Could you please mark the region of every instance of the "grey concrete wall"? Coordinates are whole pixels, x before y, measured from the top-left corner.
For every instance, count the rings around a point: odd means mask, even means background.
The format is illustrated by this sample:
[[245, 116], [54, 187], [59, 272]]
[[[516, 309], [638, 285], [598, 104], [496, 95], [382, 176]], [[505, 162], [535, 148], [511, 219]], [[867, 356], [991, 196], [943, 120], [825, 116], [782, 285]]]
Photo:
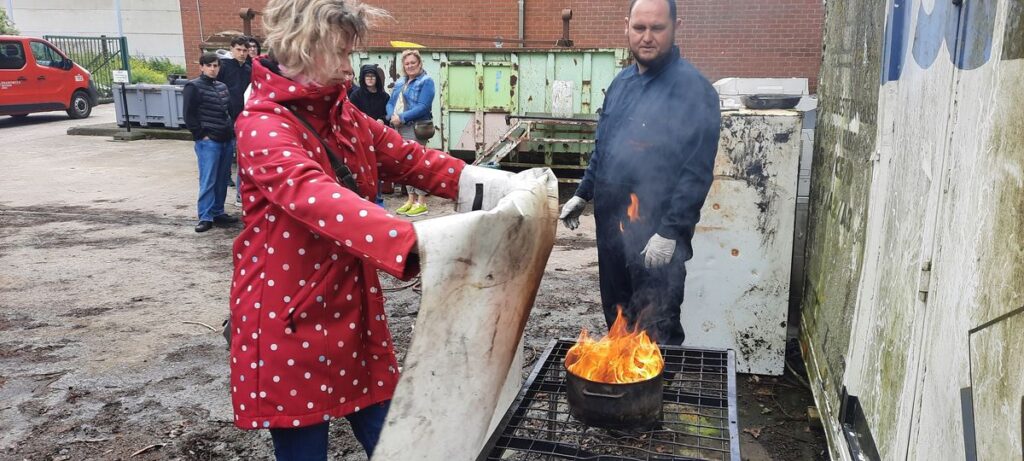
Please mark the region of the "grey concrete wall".
[[[118, 30], [115, 0], [6, 0], [12, 7], [14, 24], [23, 35], [42, 37], [44, 35], [118, 36]], [[128, 39], [129, 49], [133, 56], [165, 57], [179, 64], [185, 63], [180, 7], [178, 0], [121, 0], [122, 29]]]

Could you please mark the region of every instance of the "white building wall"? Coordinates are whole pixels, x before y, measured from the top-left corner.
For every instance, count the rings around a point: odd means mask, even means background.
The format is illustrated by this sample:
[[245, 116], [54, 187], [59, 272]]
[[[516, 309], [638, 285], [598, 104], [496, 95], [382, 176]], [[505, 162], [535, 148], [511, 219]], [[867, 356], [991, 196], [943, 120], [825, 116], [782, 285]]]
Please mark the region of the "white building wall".
[[[6, 6], [12, 14], [15, 25], [23, 35], [40, 37], [48, 35], [97, 36], [101, 35], [118, 36], [116, 0], [5, 0]], [[177, 0], [120, 0], [122, 30], [127, 38], [130, 52], [133, 56], [164, 57], [184, 66], [185, 62], [180, 6]]]

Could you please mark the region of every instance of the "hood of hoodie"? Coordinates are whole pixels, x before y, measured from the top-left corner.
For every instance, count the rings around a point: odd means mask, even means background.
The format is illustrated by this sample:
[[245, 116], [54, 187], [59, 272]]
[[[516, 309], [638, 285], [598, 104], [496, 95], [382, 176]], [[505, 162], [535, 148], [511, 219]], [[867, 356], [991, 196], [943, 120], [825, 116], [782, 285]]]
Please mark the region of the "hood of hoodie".
[[363, 86], [364, 78], [367, 75], [372, 73], [377, 77], [376, 86], [378, 92], [384, 92], [384, 72], [377, 64], [367, 64], [362, 66], [361, 67], [359, 77], [357, 81], [359, 86]]

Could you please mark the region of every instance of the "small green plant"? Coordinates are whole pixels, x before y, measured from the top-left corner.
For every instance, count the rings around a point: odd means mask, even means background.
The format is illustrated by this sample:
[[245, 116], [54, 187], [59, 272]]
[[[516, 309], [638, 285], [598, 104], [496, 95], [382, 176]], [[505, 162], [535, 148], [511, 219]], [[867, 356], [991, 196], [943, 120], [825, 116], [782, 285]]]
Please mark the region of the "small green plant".
[[13, 23], [8, 18], [6, 10], [0, 9], [0, 35], [19, 35], [20, 32], [15, 28]]
[[172, 62], [166, 58], [131, 57], [129, 64], [131, 69], [132, 83], [167, 84], [167, 74], [185, 74], [185, 68]]

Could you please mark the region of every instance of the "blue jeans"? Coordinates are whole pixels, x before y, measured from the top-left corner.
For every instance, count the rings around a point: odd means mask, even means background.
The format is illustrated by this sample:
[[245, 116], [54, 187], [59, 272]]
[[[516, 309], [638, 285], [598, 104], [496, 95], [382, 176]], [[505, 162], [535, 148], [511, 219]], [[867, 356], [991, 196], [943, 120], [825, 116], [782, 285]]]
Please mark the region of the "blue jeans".
[[197, 202], [198, 217], [200, 221], [213, 221], [214, 217], [225, 214], [224, 207], [230, 170], [231, 159], [234, 154], [232, 149], [233, 141], [220, 142], [206, 139], [195, 142], [195, 150], [198, 162], [199, 178], [199, 194]]
[[[318, 425], [292, 429], [270, 429], [277, 461], [327, 461], [328, 447], [329, 421]], [[352, 428], [354, 434], [370, 458], [378, 441], [391, 401], [386, 401], [371, 406], [360, 411], [346, 416]]]

